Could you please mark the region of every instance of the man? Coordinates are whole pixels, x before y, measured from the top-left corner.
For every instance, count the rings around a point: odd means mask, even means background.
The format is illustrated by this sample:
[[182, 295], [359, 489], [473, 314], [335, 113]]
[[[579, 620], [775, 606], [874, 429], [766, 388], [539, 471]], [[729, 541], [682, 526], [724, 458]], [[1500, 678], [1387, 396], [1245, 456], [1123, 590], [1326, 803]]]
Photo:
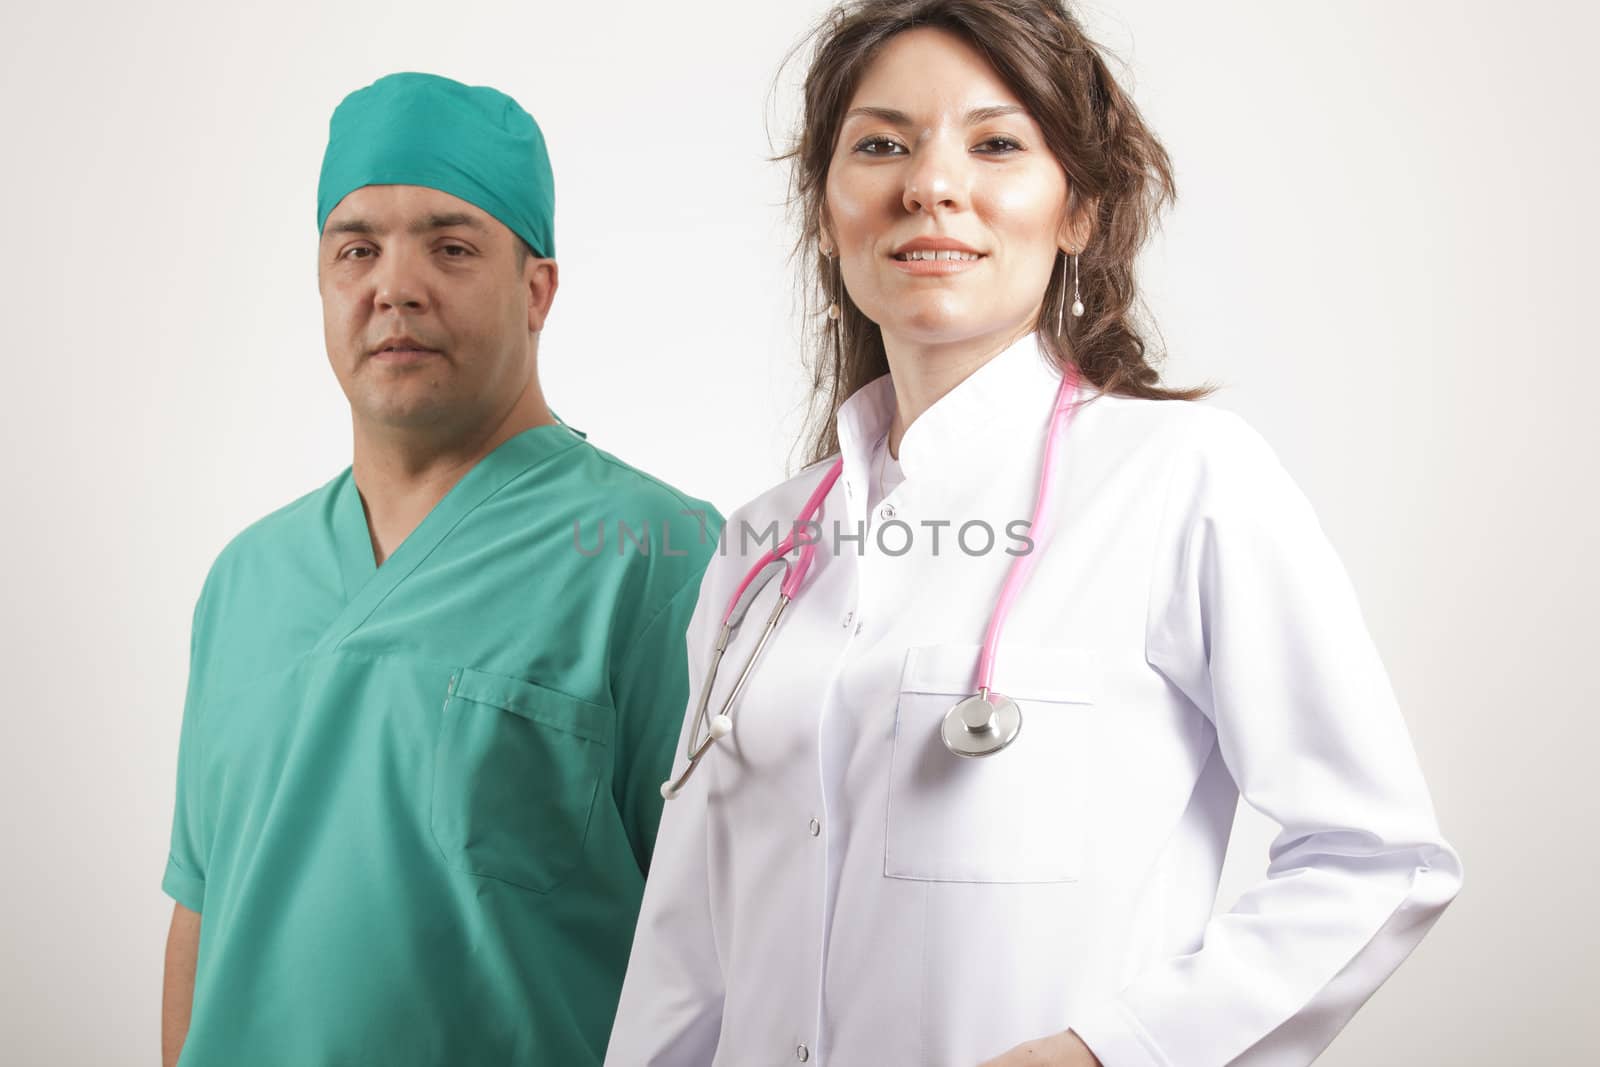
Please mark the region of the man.
[[177, 901], [166, 955], [163, 1062], [199, 1065], [599, 1064], [616, 1005], [687, 690], [684, 631], [722, 521], [715, 511], [597, 450], [549, 411], [536, 372], [540, 335], [557, 289], [551, 172], [538, 125], [507, 95], [429, 75], [390, 75], [346, 98], [334, 113], [319, 186], [318, 274], [329, 360], [352, 408], [353, 464], [324, 487], [253, 524], [220, 553], [196, 605], [170, 859], [162, 886]]

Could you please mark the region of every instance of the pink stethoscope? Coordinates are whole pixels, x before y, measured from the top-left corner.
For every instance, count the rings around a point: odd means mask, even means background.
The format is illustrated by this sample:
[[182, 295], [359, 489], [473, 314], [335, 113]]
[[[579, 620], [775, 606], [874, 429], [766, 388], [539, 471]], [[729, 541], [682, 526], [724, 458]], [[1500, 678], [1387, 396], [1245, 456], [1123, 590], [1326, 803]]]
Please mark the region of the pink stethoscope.
[[[690, 763], [679, 776], [662, 784], [662, 797], [673, 800], [714, 743], [732, 732], [734, 705], [788, 604], [794, 599], [814, 559], [817, 545], [806, 530], [843, 470], [842, 456], [831, 465], [798, 514], [788, 537], [758, 559], [735, 590], [726, 609], [685, 751]], [[989, 756], [1007, 747], [1020, 732], [1021, 713], [1015, 702], [991, 690], [995, 650], [1012, 604], [1031, 573], [1039, 545], [1048, 537], [1049, 503], [1053, 469], [1077, 405], [1073, 403], [1080, 375], [1076, 366], [1069, 366], [1059, 388], [1046, 438], [1042, 468], [1030, 528], [1034, 549], [1014, 557], [988, 625], [978, 664], [977, 692], [949, 709], [940, 727], [943, 741], [949, 752], [962, 757]], [[779, 595], [756, 644], [721, 709], [706, 725], [709, 702], [722, 657], [751, 604], [782, 568], [785, 573]], [[791, 563], [785, 558], [799, 546], [799, 557]]]

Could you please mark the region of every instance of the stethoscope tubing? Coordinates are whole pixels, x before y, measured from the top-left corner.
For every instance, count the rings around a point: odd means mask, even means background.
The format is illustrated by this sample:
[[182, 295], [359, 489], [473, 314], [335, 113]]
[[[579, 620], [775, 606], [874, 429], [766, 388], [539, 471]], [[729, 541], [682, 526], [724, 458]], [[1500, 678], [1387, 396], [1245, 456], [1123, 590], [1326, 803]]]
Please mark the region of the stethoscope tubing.
[[[734, 591], [723, 613], [718, 639], [685, 747], [689, 762], [681, 774], [662, 785], [663, 798], [675, 797], [714, 743], [731, 730], [733, 709], [761, 653], [770, 640], [786, 607], [793, 601], [815, 557], [816, 541], [801, 531], [810, 524], [843, 471], [842, 456], [832, 464], [807, 499], [788, 536], [757, 560]], [[989, 702], [997, 647], [1013, 602], [1032, 574], [1039, 547], [1049, 539], [1053, 524], [1049, 506], [1058, 456], [1078, 405], [1074, 402], [1080, 377], [1076, 365], [1067, 366], [1051, 412], [1030, 528], [1033, 549], [1014, 557], [990, 617], [978, 662], [977, 698]], [[697, 742], [708, 711], [714, 682], [734, 628], [740, 624], [751, 603], [771, 579], [761, 577], [770, 566], [783, 561], [786, 571], [777, 601], [719, 713], [713, 717], [704, 739]], [[967, 756], [988, 754], [1008, 745], [1009, 738], [987, 751], [952, 752]], [[798, 546], [800, 556], [791, 564], [783, 559]], [[959, 715], [965, 700], [949, 711], [949, 716]]]
[[1077, 392], [1078, 372], [1075, 365], [1071, 365], [1064, 375], [1058, 391], [1046, 440], [1030, 530], [1033, 546], [1032, 550], [1014, 557], [992, 612], [979, 657], [977, 687], [979, 695], [986, 697], [991, 689], [995, 659], [1001, 634], [1013, 602], [1031, 575], [1040, 548], [1049, 539], [1053, 526], [1053, 519], [1049, 504], [1052, 493], [1054, 468], [1077, 406], [1073, 401]]

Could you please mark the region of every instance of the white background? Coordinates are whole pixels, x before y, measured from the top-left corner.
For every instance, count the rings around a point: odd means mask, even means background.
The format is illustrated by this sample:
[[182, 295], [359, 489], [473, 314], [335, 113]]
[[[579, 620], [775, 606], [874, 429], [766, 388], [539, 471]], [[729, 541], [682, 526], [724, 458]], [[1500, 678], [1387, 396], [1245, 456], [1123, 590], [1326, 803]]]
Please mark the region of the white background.
[[[555, 408], [596, 443], [728, 511], [787, 471], [802, 400], [782, 166], [769, 162], [791, 126], [797, 66], [779, 78], [780, 59], [823, 6], [817, 3], [309, 3], [8, 4], [0, 39], [5, 255], [0, 257], [4, 491], [0, 807], [5, 831], [0, 916], [0, 1060], [24, 1065], [155, 1063], [162, 947], [171, 904], [158, 890], [167, 850], [191, 608], [210, 560], [232, 534], [349, 463], [348, 412], [325, 360], [315, 277], [315, 186], [330, 113], [344, 94], [394, 70], [426, 70], [511, 92], [544, 125], [557, 175], [560, 293], [542, 346], [544, 384]], [[1595, 613], [1597, 347], [1590, 331], [1595, 282], [1594, 14], [1574, 3], [1322, 2], [1101, 0], [1085, 21], [1133, 70], [1133, 94], [1175, 158], [1182, 199], [1146, 258], [1145, 288], [1170, 352], [1169, 383], [1228, 382], [1212, 403], [1239, 411], [1268, 437], [1309, 496], [1350, 572], [1404, 708], [1447, 835], [1463, 852], [1467, 888], [1435, 930], [1322, 1059], [1332, 1065], [1575, 1063], [1600, 1055], [1590, 1008], [1596, 990]], [[1247, 810], [1229, 860], [1223, 905], [1262, 867], [1271, 826]]]

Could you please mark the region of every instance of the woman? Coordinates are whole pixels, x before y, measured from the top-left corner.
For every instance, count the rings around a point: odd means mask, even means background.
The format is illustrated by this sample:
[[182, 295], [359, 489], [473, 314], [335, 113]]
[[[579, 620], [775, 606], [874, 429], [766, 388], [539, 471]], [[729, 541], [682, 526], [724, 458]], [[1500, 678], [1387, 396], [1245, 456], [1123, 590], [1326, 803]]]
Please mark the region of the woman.
[[[819, 32], [794, 161], [805, 232], [830, 309], [816, 384], [826, 420], [808, 468], [731, 516], [688, 634], [695, 681], [684, 742], [705, 758], [675, 768], [607, 1062], [616, 1065], [1127, 1065], [1298, 1064], [1310, 1062], [1418, 941], [1460, 887], [1460, 861], [1441, 836], [1394, 697], [1345, 574], [1308, 504], [1264, 440], [1237, 417], [1160, 387], [1131, 318], [1133, 258], [1172, 183], [1167, 158], [1074, 19], [1049, 0], [878, 0], [838, 10]], [[742, 686], [736, 681], [779, 601], [778, 581], [760, 588], [708, 694], [703, 677], [731, 599], [751, 566], [797, 516], [812, 562]], [[1238, 795], [1282, 824], [1264, 877], [1225, 914], [1211, 915]]]

